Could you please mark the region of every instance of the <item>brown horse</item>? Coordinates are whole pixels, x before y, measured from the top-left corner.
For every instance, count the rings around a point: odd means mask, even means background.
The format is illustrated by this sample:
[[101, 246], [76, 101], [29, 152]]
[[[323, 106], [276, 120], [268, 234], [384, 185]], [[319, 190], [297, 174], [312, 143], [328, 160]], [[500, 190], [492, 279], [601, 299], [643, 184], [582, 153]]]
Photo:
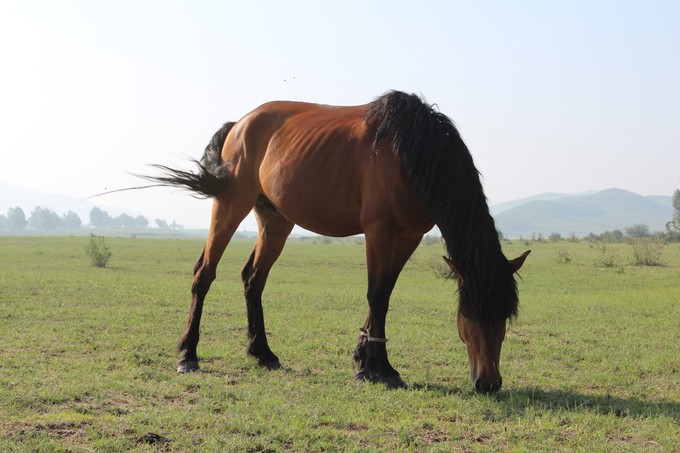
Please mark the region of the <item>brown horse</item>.
[[188, 324], [178, 346], [181, 355], [178, 372], [198, 370], [199, 327], [204, 299], [216, 275], [217, 264], [242, 219], [254, 208], [259, 228], [256, 245], [242, 272], [248, 320], [248, 352], [267, 368], [279, 368], [279, 360], [269, 347], [266, 336], [261, 297], [270, 269], [280, 255], [294, 224], [327, 237], [365, 234], [369, 310], [354, 353], [357, 368], [356, 379], [383, 383], [392, 388], [406, 386], [387, 358], [385, 324], [390, 296], [402, 268], [421, 241], [423, 235], [436, 225], [441, 231], [450, 258], [445, 258], [456, 276], [459, 288], [458, 333], [467, 347], [473, 385], [480, 392], [498, 391], [502, 384], [498, 363], [507, 320], [517, 314], [518, 298], [514, 273], [521, 267], [529, 251], [509, 262], [504, 256], [472, 157], [451, 120], [422, 101], [418, 96], [391, 91], [368, 105], [342, 107], [291, 102], [272, 102], [260, 106], [235, 123], [226, 123], [213, 137], [195, 173], [157, 166], [168, 173], [150, 178], [161, 185], [181, 186], [214, 200], [209, 235], [203, 251], [195, 265]]

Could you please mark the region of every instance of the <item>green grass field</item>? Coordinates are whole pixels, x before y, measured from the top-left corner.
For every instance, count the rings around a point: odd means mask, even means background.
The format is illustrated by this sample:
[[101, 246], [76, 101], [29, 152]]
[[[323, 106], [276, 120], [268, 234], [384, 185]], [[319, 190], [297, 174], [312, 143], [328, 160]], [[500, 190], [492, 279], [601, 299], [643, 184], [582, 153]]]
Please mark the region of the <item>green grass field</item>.
[[[391, 362], [412, 388], [388, 391], [380, 385], [354, 383], [351, 355], [366, 313], [364, 248], [352, 241], [331, 244], [291, 241], [271, 275], [265, 295], [265, 313], [270, 342], [285, 368], [266, 372], [245, 356], [246, 322], [239, 272], [253, 245], [248, 241], [231, 243], [205, 305], [199, 351], [202, 369], [197, 374], [177, 375], [174, 347], [186, 323], [192, 266], [202, 247], [201, 240], [106, 238], [114, 254], [107, 268], [94, 268], [82, 251], [89, 237], [0, 237], [0, 451], [341, 451], [678, 451], [680, 435], [680, 244], [666, 245], [662, 256], [666, 266], [602, 268], [594, 265], [600, 250], [586, 242], [524, 243], [503, 244], [509, 258], [530, 247], [533, 251], [520, 274], [520, 317], [510, 325], [501, 358], [504, 387], [498, 395], [484, 396], [472, 392], [466, 352], [455, 331], [455, 283], [435, 278], [428, 264], [443, 253], [442, 244], [422, 245], [405, 268], [393, 295], [387, 326]], [[615, 245], [623, 263], [633, 258], [631, 245]]]

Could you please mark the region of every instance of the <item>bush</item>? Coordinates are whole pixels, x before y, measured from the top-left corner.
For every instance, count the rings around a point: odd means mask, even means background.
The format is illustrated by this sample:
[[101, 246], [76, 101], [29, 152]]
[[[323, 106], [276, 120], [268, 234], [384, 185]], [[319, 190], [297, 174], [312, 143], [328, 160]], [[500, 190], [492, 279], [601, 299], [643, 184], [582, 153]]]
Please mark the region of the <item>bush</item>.
[[600, 253], [599, 257], [595, 259], [594, 264], [599, 267], [611, 268], [615, 268], [618, 273], [623, 273], [625, 269], [625, 266], [618, 253], [610, 244], [606, 243], [597, 243], [596, 246]]
[[557, 252], [556, 256], [556, 260], [558, 263], [565, 264], [569, 263], [572, 261], [572, 257], [570, 253], [565, 250], [561, 250]]
[[661, 258], [662, 250], [664, 245], [663, 240], [656, 238], [639, 238], [633, 244], [633, 250], [634, 264], [641, 266], [659, 266], [663, 265]]
[[93, 265], [97, 267], [106, 267], [107, 264], [112, 254], [110, 247], [106, 244], [103, 236], [96, 236], [91, 234], [89, 243], [85, 245], [85, 253], [90, 259]]
[[433, 272], [436, 278], [442, 278], [447, 279], [453, 277], [453, 273], [451, 269], [441, 256], [433, 256], [428, 260], [428, 265]]

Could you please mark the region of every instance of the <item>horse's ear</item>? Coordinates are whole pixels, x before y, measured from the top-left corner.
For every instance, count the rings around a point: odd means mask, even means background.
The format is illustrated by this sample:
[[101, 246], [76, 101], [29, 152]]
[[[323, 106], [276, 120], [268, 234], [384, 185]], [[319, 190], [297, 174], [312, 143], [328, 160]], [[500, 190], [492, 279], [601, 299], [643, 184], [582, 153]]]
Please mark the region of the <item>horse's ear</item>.
[[531, 250], [526, 250], [523, 254], [516, 258], [510, 261], [511, 269], [512, 267], [512, 272], [515, 273], [522, 267], [527, 256], [530, 254]]
[[462, 281], [463, 279], [463, 274], [462, 269], [460, 265], [454, 261], [450, 259], [445, 256], [443, 256], [443, 258], [450, 268], [458, 280]]

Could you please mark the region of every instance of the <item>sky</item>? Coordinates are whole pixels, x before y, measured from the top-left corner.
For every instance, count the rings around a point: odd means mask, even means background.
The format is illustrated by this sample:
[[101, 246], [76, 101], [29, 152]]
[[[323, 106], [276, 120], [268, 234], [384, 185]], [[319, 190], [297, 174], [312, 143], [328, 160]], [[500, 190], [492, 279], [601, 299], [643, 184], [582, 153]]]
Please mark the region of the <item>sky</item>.
[[[455, 121], [481, 172], [486, 194], [492, 204], [549, 192], [573, 193], [617, 187], [645, 195], [670, 195], [680, 187], [680, 4], [676, 1], [348, 1], [39, 1], [0, 1], [0, 181], [25, 189], [84, 198], [109, 190], [139, 185], [141, 181], [129, 173], [150, 173], [152, 163], [191, 168], [187, 158], [199, 158], [213, 133], [226, 121], [238, 119], [262, 103], [272, 100], [294, 100], [343, 105], [365, 104], [391, 88], [419, 94]], [[185, 192], [162, 188], [105, 195], [89, 201], [193, 227], [208, 227], [211, 201], [195, 199]], [[254, 220], [250, 216], [241, 229], [255, 230]]]

